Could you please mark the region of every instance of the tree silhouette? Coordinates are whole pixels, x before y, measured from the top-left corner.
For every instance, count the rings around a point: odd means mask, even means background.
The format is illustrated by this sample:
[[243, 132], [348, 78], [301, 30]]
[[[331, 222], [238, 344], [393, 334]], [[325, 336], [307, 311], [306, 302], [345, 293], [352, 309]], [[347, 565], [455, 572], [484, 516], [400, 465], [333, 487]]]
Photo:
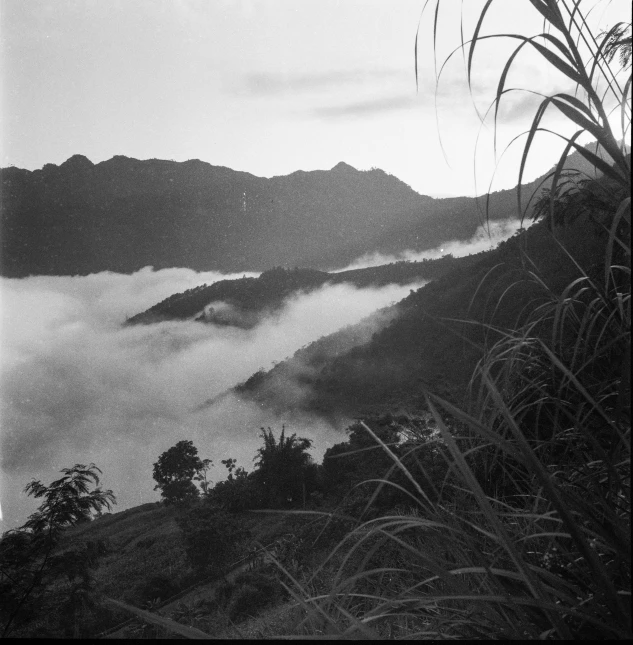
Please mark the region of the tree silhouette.
[[170, 504], [183, 502], [197, 498], [199, 494], [198, 490], [193, 481], [196, 476], [202, 474], [201, 480], [206, 484], [206, 471], [211, 464], [210, 460], [200, 460], [197, 449], [190, 440], [182, 440], [159, 456], [158, 461], [154, 463], [153, 478], [158, 482], [153, 490], [160, 490], [165, 503]]
[[231, 512], [240, 511], [250, 508], [258, 508], [261, 504], [261, 493], [253, 474], [249, 475], [243, 467], [237, 467], [235, 459], [229, 458], [220, 462], [228, 469], [228, 475], [226, 481], [219, 481], [209, 492], [209, 496], [214, 503], [223, 509]]
[[209, 482], [207, 477], [207, 473], [213, 464], [210, 459], [201, 460], [201, 465], [193, 479], [200, 482], [200, 486], [204, 494], [208, 494], [209, 490]]
[[[86, 559], [80, 561], [73, 558], [71, 573], [68, 559], [53, 554], [65, 529], [90, 519], [92, 512], [98, 513], [106, 506], [109, 510], [116, 501], [111, 490], [102, 491], [99, 487], [90, 492], [90, 485], [98, 486], [101, 470], [94, 464], [87, 465], [77, 464], [71, 468], [62, 469], [63, 477], [46, 486], [36, 479], [26, 486], [25, 491], [28, 495], [44, 499], [37, 511], [30, 516], [22, 527], [5, 533], [0, 541], [0, 613], [4, 622], [3, 637], [7, 636], [14, 627], [18, 619], [28, 619], [50, 583], [62, 575], [71, 579], [77, 576], [87, 577], [87, 568], [93, 563]], [[77, 573], [78, 564], [82, 570]]]
[[264, 496], [268, 504], [276, 507], [295, 505], [305, 498], [305, 479], [307, 471], [312, 462], [311, 456], [306, 452], [312, 445], [312, 441], [305, 438], [297, 437], [295, 433], [286, 438], [284, 425], [278, 441], [269, 427], [267, 431], [262, 427], [260, 435], [265, 444], [259, 448], [255, 460], [256, 468], [255, 475], [263, 490]]

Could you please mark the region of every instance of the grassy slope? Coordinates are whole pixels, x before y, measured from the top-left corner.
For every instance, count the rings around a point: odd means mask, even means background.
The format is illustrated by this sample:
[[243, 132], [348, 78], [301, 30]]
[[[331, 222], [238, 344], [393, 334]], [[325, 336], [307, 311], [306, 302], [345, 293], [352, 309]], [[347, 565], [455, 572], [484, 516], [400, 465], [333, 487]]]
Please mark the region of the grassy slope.
[[[82, 543], [101, 541], [105, 544], [106, 553], [100, 557], [94, 576], [98, 593], [140, 607], [144, 606], [162, 590], [161, 601], [197, 584], [200, 579], [194, 573], [188, 563], [180, 531], [175, 521], [176, 509], [172, 507], [149, 503], [117, 513], [107, 514], [89, 523], [82, 524], [68, 531], [62, 547], [75, 547]], [[306, 522], [300, 518], [274, 513], [261, 513], [245, 512], [238, 515], [252, 533], [244, 547], [244, 554], [250, 546], [270, 544], [280, 537], [296, 532]], [[125, 613], [116, 611], [111, 613], [101, 626], [102, 630], [117, 624], [131, 617]], [[157, 575], [165, 577], [171, 582], [171, 586], [157, 587], [155, 581]], [[228, 628], [225, 616], [217, 623], [218, 630]], [[180, 601], [186, 605], [192, 602], [186, 596]]]
[[[181, 575], [185, 570], [185, 553], [180, 543], [179, 530], [175, 522], [173, 508], [152, 504], [146, 504], [118, 513], [105, 515], [88, 524], [81, 525], [70, 531], [68, 536], [70, 541], [104, 540], [108, 553], [101, 560], [96, 575], [100, 590], [105, 594], [118, 599], [130, 598], [134, 591], [148, 576], [155, 572], [173, 573], [179, 570]], [[174, 574], [175, 580], [179, 576]]]
[[[149, 503], [117, 513], [107, 514], [90, 522], [69, 530], [67, 535], [68, 543], [104, 540], [109, 551], [100, 561], [96, 576], [102, 592], [116, 599], [141, 600], [134, 597], [135, 592], [148, 578], [157, 573], [166, 573], [174, 579], [175, 584], [188, 586], [193, 581], [192, 574], [188, 567], [179, 529], [175, 521], [176, 508], [156, 503]], [[247, 524], [252, 533], [252, 540], [266, 544], [288, 530], [293, 524], [284, 520], [282, 515], [272, 514], [257, 514], [245, 512], [241, 516]]]

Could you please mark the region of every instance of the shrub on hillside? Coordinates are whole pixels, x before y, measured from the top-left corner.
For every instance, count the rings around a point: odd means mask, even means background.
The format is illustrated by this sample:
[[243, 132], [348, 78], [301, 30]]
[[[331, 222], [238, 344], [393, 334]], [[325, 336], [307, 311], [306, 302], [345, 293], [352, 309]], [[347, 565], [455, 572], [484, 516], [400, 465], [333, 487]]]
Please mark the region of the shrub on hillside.
[[239, 557], [241, 544], [249, 536], [249, 532], [239, 517], [216, 507], [207, 502], [201, 502], [187, 509], [177, 516], [176, 521], [183, 534], [187, 556], [195, 572], [201, 575], [224, 572], [231, 563]]
[[267, 596], [274, 598], [282, 594], [283, 588], [275, 576], [256, 571], [247, 571], [238, 575], [235, 580], [235, 584], [238, 585], [248, 584], [257, 588], [265, 592]]
[[261, 492], [252, 473], [247, 473], [243, 467], [236, 467], [236, 459], [229, 458], [221, 462], [228, 469], [228, 475], [226, 480], [218, 482], [209, 492], [210, 501], [225, 510], [231, 512], [237, 512], [249, 509], [261, 507], [263, 500]]
[[275, 577], [256, 572], [245, 572], [237, 576], [233, 584], [227, 583], [218, 588], [216, 595], [216, 602], [225, 609], [230, 620], [234, 622], [239, 622], [249, 617], [257, 615], [263, 608], [279, 599], [283, 593], [283, 588]]
[[171, 577], [161, 573], [157, 573], [144, 582], [139, 585], [134, 595], [138, 605], [157, 600], [161, 601], [165, 600], [176, 594], [180, 591], [179, 587]]
[[248, 584], [238, 586], [231, 596], [227, 609], [227, 613], [230, 620], [234, 622], [240, 622], [249, 617], [255, 616], [259, 610], [268, 604], [269, 600], [265, 593], [260, 589]]

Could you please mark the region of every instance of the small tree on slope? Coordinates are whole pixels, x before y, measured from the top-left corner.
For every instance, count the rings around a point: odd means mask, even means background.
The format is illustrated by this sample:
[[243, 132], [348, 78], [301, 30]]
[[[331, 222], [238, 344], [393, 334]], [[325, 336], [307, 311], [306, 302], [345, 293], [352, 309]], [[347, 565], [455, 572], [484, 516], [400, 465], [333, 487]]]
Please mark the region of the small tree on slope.
[[27, 494], [43, 500], [37, 511], [31, 515], [22, 527], [5, 533], [0, 541], [0, 614], [3, 624], [2, 636], [6, 637], [20, 620], [26, 620], [34, 617], [34, 610], [49, 585], [61, 576], [71, 577], [66, 561], [53, 554], [65, 529], [90, 519], [92, 512], [100, 512], [104, 506], [110, 509], [112, 504], [117, 503], [111, 490], [102, 491], [99, 487], [90, 491], [91, 483], [98, 487], [101, 470], [95, 465], [77, 464], [71, 468], [62, 469], [63, 477], [46, 486], [35, 479], [24, 488]]
[[199, 492], [193, 481], [198, 474], [206, 471], [211, 464], [210, 460], [200, 460], [197, 449], [190, 440], [182, 440], [159, 456], [158, 461], [154, 464], [153, 477], [157, 482], [154, 490], [160, 490], [165, 503], [171, 504], [194, 500], [198, 497]]

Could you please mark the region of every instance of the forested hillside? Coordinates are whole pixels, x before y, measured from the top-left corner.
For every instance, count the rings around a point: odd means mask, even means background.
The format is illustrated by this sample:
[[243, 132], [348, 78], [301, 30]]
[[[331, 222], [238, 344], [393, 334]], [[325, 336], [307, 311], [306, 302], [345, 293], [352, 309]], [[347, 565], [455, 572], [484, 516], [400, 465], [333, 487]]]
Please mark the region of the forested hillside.
[[358, 288], [378, 287], [390, 284], [408, 284], [435, 279], [444, 274], [453, 267], [472, 264], [474, 260], [470, 257], [456, 258], [447, 255], [441, 259], [416, 262], [403, 261], [381, 266], [330, 273], [309, 269], [277, 267], [264, 272], [257, 278], [245, 278], [219, 281], [210, 285], [204, 285], [171, 296], [148, 309], [129, 318], [125, 324], [147, 324], [169, 320], [183, 320], [193, 318], [197, 321], [252, 329], [264, 316], [273, 314], [283, 306], [287, 298], [298, 293], [307, 293], [325, 285], [348, 284]]
[[[322, 412], [338, 409], [352, 415], [360, 415], [377, 409], [383, 411], [404, 406], [412, 410], [424, 405], [422, 385], [455, 401], [462, 401], [476, 362], [482, 358], [484, 348], [499, 337], [483, 323], [502, 329], [512, 329], [547, 296], [547, 289], [559, 294], [564, 286], [581, 275], [581, 268], [593, 275], [600, 270], [599, 259], [609, 238], [600, 226], [585, 217], [565, 227], [557, 227], [553, 233], [545, 220], [501, 244], [497, 249], [478, 254], [410, 295], [392, 308], [392, 322], [368, 338], [365, 344], [356, 342], [348, 349], [340, 344], [339, 336], [359, 337], [363, 324], [324, 338], [297, 352], [289, 361], [280, 363], [267, 373], [259, 373], [235, 389], [240, 395], [281, 410], [300, 404], [309, 409]], [[299, 403], [296, 399], [295, 388], [288, 388], [298, 377], [305, 396]], [[294, 394], [286, 400], [285, 391]]]

